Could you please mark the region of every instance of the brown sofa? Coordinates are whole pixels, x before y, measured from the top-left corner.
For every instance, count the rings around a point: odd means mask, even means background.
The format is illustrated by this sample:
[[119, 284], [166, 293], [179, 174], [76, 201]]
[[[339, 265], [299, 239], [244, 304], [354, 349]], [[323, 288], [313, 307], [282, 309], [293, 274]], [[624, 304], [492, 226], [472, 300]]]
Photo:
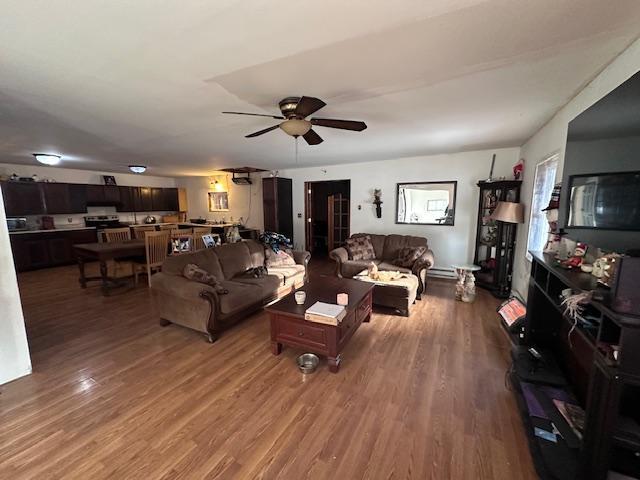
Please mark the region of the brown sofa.
[[[268, 274], [260, 278], [255, 278], [245, 272], [249, 269], [265, 265], [265, 250], [261, 243], [252, 240], [248, 240], [187, 254], [171, 256], [164, 262], [161, 272], [152, 276], [151, 289], [160, 317], [160, 325], [178, 324], [205, 333], [211, 343], [215, 341], [223, 330], [261, 308], [267, 303], [288, 293], [293, 289], [303, 285], [307, 277], [307, 265], [311, 255], [307, 252], [294, 252], [295, 266], [268, 268]], [[220, 285], [228, 290], [228, 294], [218, 294], [213, 286], [189, 280], [183, 276], [184, 266], [190, 263], [195, 264], [213, 275], [220, 281]]]
[[[346, 248], [342, 247], [332, 250], [329, 255], [336, 263], [336, 274], [340, 277], [350, 278], [367, 268], [372, 262], [378, 265], [379, 270], [389, 270], [412, 273], [418, 277], [419, 283], [417, 295], [419, 299], [426, 287], [427, 271], [434, 266], [434, 254], [428, 247], [427, 238], [413, 236], [392, 234], [388, 235], [358, 233], [351, 236], [351, 238], [368, 235], [371, 239], [376, 258], [372, 260], [353, 260], [349, 258], [349, 254]], [[427, 248], [426, 252], [418, 258], [411, 269], [397, 266], [392, 263], [397, 256], [399, 250], [404, 247], [418, 247], [423, 246]]]

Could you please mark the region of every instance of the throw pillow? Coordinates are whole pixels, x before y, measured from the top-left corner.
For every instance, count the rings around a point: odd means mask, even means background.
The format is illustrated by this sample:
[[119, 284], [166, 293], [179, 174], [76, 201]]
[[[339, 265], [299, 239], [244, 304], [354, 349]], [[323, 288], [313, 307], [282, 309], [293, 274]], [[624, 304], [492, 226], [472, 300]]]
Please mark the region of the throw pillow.
[[276, 253], [270, 248], [266, 248], [265, 251], [266, 258], [265, 259], [265, 263], [267, 268], [273, 267], [292, 266], [296, 264], [291, 250], [287, 249], [283, 250], [281, 249]]
[[396, 257], [392, 262], [395, 265], [406, 268], [412, 268], [417, 259], [425, 253], [426, 247], [421, 246], [419, 247], [404, 247], [399, 250]]
[[201, 283], [213, 286], [217, 294], [226, 294], [230, 292], [220, 284], [215, 276], [206, 271], [195, 264], [186, 264], [183, 270], [183, 276], [189, 280], [195, 281]]
[[353, 237], [346, 240], [345, 245], [351, 260], [371, 260], [375, 259], [375, 252], [369, 235], [364, 235], [366, 236]]

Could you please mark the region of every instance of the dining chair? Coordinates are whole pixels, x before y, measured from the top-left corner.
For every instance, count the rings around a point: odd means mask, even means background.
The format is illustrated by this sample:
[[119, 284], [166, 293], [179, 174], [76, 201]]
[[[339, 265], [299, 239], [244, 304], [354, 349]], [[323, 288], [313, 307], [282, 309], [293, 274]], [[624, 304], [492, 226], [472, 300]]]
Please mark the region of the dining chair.
[[[128, 260], [111, 260], [107, 262], [107, 272], [113, 272], [109, 275], [115, 278], [121, 278], [129, 276], [133, 273], [135, 268], [132, 261]], [[103, 232], [104, 238], [107, 243], [121, 242], [124, 241], [131, 240], [131, 230], [127, 227], [122, 228], [117, 228], [105, 229]]]
[[133, 232], [135, 240], [136, 239], [144, 240], [146, 231], [147, 232], [151, 232], [156, 231], [155, 226], [135, 226], [137, 227], [133, 227]]
[[178, 225], [176, 224], [166, 224], [164, 225], [159, 225], [159, 229], [162, 231], [168, 230], [166, 231], [176, 230], [178, 229]]
[[204, 250], [206, 246], [202, 238], [203, 235], [211, 234], [211, 228], [199, 227], [193, 227], [192, 231], [194, 239], [194, 251]]
[[109, 243], [118, 242], [129, 240], [131, 240], [131, 231], [129, 227], [122, 228], [111, 228], [103, 230], [105, 240]]
[[145, 232], [145, 264], [137, 263], [134, 272], [134, 281], [137, 286], [138, 282], [138, 275], [141, 273], [147, 273], [149, 288], [151, 285], [151, 276], [154, 270], [160, 271], [165, 260], [168, 254], [169, 232], [165, 231], [151, 231]]

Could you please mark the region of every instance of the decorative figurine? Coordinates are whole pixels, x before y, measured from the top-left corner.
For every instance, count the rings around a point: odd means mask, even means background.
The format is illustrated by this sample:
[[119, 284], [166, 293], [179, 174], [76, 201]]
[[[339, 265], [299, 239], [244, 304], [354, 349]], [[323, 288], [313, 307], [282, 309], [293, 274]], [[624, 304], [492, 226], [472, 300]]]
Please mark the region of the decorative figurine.
[[521, 180], [523, 175], [524, 169], [524, 165], [525, 159], [521, 159], [514, 165], [513, 170], [514, 180]]
[[562, 266], [569, 269], [574, 268], [580, 268], [584, 260], [585, 255], [587, 250], [587, 244], [580, 242], [578, 242], [575, 249], [572, 257], [562, 263]]

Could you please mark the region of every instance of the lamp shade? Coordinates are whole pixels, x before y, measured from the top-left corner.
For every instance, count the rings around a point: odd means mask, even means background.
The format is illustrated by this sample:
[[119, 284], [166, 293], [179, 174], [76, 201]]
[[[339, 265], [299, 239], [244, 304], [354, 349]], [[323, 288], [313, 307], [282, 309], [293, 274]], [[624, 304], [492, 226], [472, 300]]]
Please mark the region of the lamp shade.
[[295, 119], [291, 119], [283, 122], [278, 126], [289, 135], [296, 137], [306, 134], [311, 128], [311, 123], [306, 120]]
[[524, 223], [524, 209], [522, 204], [511, 202], [498, 202], [495, 209], [491, 215], [490, 218], [494, 220], [509, 223]]

